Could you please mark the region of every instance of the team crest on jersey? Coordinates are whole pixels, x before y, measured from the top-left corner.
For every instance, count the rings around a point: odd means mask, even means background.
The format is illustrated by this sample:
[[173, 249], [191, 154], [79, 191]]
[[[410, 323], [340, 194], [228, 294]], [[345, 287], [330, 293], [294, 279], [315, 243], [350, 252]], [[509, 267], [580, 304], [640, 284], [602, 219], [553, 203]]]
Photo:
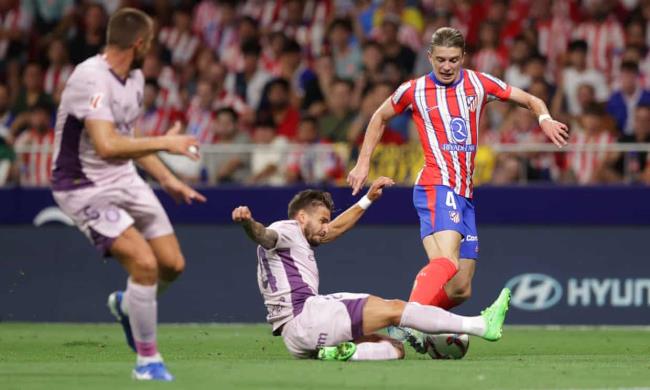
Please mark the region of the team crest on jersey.
[[458, 211], [449, 211], [450, 220], [455, 223], [457, 224], [460, 223], [460, 215]]
[[477, 108], [478, 100], [476, 96], [474, 95], [470, 95], [472, 96], [466, 96], [466, 101], [468, 109], [472, 112], [475, 112], [476, 108]]
[[457, 144], [463, 144], [467, 141], [468, 135], [468, 128], [467, 123], [465, 119], [461, 117], [452, 117], [450, 124], [452, 140]]

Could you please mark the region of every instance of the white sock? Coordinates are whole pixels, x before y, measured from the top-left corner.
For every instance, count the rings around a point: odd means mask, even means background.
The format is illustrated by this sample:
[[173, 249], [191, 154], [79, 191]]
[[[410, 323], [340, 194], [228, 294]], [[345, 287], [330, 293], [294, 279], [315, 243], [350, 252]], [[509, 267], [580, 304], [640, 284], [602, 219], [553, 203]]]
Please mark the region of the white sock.
[[129, 319], [132, 330], [138, 356], [139, 357], [154, 359], [158, 353], [156, 341], [157, 316], [156, 285], [144, 285], [138, 284], [129, 279], [127, 282], [127, 288], [125, 294], [126, 305], [129, 310]]
[[405, 306], [400, 323], [400, 325], [418, 330], [427, 333], [465, 333], [477, 336], [484, 336], [486, 328], [482, 317], [466, 317], [457, 315], [440, 308], [432, 306], [425, 306], [415, 302], [409, 302]]
[[388, 341], [380, 341], [378, 342], [366, 342], [358, 344], [356, 351], [350, 359], [358, 361], [367, 360], [394, 360], [400, 358], [397, 349]]

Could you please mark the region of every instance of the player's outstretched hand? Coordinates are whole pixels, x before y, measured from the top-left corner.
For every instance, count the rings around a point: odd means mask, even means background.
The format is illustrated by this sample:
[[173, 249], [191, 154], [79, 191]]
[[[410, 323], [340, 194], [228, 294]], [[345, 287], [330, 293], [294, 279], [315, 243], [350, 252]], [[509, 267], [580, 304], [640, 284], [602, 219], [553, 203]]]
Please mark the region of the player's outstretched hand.
[[368, 164], [360, 164], [358, 161], [355, 166], [349, 173], [347, 179], [347, 183], [351, 186], [353, 191], [352, 194], [357, 195], [360, 190], [366, 182], [369, 170]]
[[237, 206], [232, 212], [232, 219], [234, 222], [241, 223], [245, 222], [253, 220], [252, 219], [252, 214], [250, 210], [247, 206]]
[[173, 154], [184, 155], [195, 161], [200, 160], [199, 147], [199, 142], [192, 136], [182, 134], [183, 128], [180, 121], [176, 121], [173, 126], [169, 129], [165, 135], [167, 139], [167, 151]]
[[206, 202], [208, 200], [204, 196], [175, 177], [161, 184], [162, 188], [178, 203], [183, 202], [187, 204], [191, 204], [195, 201], [202, 203]]
[[562, 148], [563, 146], [567, 145], [567, 141], [569, 137], [568, 127], [563, 123], [552, 119], [542, 120], [540, 127], [546, 135], [558, 148]]
[[374, 201], [379, 198], [382, 194], [385, 187], [389, 187], [395, 184], [392, 178], [385, 177], [381, 176], [373, 181], [368, 191], [367, 195], [370, 200]]

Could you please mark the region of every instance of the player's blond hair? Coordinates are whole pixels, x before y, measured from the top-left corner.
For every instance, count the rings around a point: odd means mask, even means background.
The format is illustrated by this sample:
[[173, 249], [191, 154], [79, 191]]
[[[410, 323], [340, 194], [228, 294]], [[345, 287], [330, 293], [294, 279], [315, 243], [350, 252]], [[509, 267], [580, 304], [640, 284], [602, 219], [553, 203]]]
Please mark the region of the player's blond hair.
[[449, 27], [441, 27], [435, 31], [432, 35], [430, 44], [428, 49], [428, 53], [431, 54], [435, 46], [444, 47], [457, 47], [461, 49], [464, 54], [465, 50], [465, 41], [464, 37], [461, 32], [457, 29]]
[[125, 7], [119, 10], [112, 15], [109, 21], [107, 31], [107, 44], [118, 47], [120, 49], [127, 49], [133, 46], [136, 41], [140, 38], [146, 38], [148, 34], [153, 34], [153, 21], [146, 13], [134, 8]]

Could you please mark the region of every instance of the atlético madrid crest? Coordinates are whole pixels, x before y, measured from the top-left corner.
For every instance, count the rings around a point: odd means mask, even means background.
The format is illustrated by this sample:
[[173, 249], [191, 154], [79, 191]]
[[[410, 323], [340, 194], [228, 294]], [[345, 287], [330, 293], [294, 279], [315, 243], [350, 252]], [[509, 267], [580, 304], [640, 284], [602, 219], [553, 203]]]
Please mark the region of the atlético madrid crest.
[[472, 96], [466, 96], [466, 100], [467, 106], [471, 112], [474, 112], [475, 111], [477, 107], [478, 101], [477, 97], [474, 95], [470, 95]]

